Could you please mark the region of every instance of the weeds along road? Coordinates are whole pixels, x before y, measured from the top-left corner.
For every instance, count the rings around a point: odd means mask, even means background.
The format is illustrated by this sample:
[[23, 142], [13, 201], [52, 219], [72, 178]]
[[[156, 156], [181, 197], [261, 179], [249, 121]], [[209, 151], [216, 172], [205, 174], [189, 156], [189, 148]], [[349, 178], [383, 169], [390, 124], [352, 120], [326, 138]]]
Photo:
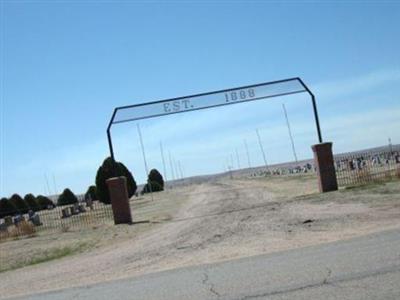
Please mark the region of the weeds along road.
[[258, 256], [219, 263], [178, 269], [122, 280], [24, 297], [31, 300], [44, 299], [165, 299], [304, 299], [400, 299], [400, 230], [391, 230], [349, 240]]

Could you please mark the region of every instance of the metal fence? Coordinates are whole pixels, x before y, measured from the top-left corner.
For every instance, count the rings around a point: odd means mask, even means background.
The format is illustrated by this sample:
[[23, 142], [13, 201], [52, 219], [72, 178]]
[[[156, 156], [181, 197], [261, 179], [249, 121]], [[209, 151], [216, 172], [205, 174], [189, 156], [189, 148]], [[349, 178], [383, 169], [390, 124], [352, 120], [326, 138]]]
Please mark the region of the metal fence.
[[3, 240], [20, 236], [43, 234], [73, 230], [77, 230], [87, 228], [93, 228], [99, 225], [107, 223], [113, 224], [113, 215], [111, 205], [106, 205], [98, 201], [86, 202], [82, 201], [71, 205], [59, 206], [50, 205], [44, 209], [35, 212], [31, 210], [27, 212], [22, 213], [18, 211], [11, 211], [0, 219], [0, 240]]
[[366, 152], [360, 152], [348, 154], [343, 154], [335, 156], [335, 167], [339, 186], [344, 186], [342, 187], [364, 184], [382, 181], [391, 180], [395, 178], [400, 178], [400, 150], [394, 150], [389, 148], [385, 150]]
[[[361, 151], [334, 155], [334, 160], [338, 184], [341, 187], [352, 186], [390, 180], [400, 177], [400, 145], [391, 145], [386, 148], [373, 149], [368, 151]], [[268, 170], [264, 167], [250, 169], [248, 175], [251, 178], [258, 177], [275, 176], [312, 173], [316, 171], [313, 160], [308, 160], [297, 163], [292, 162], [270, 167]]]

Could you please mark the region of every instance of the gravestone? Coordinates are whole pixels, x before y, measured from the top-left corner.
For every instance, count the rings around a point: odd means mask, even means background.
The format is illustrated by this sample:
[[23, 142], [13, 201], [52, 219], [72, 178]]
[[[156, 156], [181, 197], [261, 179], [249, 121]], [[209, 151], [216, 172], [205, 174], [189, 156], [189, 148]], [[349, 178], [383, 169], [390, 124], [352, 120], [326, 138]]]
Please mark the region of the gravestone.
[[62, 209], [62, 218], [68, 218], [70, 217], [69, 208], [66, 208]]
[[84, 206], [84, 204], [83, 206], [82, 204], [78, 206], [78, 209], [80, 213], [82, 213], [86, 212], [86, 210]]
[[5, 226], [9, 226], [13, 225], [13, 221], [11, 216], [7, 216], [5, 217], [4, 218], [4, 223], [7, 225]]
[[93, 201], [89, 195], [88, 199], [86, 199], [86, 207], [89, 207], [92, 211], [93, 209]]

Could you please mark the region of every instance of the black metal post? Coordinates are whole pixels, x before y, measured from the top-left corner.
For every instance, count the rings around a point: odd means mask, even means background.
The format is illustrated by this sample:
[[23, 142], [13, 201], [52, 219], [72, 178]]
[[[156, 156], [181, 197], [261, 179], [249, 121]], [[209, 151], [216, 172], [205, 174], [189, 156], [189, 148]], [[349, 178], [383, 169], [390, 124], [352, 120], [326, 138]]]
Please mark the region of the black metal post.
[[115, 162], [113, 147], [112, 142], [110, 131], [110, 129], [107, 129], [107, 136], [108, 140], [109, 148], [111, 159]]
[[314, 116], [316, 124], [317, 131], [319, 143], [323, 143], [323, 141], [320, 127], [319, 118], [318, 114], [317, 107], [314, 94], [313, 94], [307, 86], [302, 80], [301, 78], [297, 78], [299, 81], [303, 86], [307, 92], [311, 97], [313, 108]]
[[117, 110], [118, 109], [114, 109], [112, 116], [107, 128], [107, 135], [109, 147], [110, 155], [113, 162], [115, 163], [114, 153], [113, 148], [111, 134], [111, 127], [113, 123]]

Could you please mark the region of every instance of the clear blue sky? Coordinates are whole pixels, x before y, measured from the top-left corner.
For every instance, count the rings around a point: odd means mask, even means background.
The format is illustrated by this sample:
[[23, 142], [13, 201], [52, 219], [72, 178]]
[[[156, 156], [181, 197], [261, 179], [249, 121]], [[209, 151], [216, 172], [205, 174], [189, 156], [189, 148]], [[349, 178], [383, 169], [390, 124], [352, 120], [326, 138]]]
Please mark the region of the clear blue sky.
[[[334, 152], [340, 152], [384, 145], [391, 136], [393, 143], [400, 143], [400, 2], [352, 2], [342, 4], [309, 2], [299, 3], [197, 1], [152, 2], [118, 1], [3, 1], [1, 5], [1, 173], [0, 196], [9, 196], [13, 193], [48, 193], [46, 176], [49, 183], [50, 194], [69, 186], [76, 193], [82, 192], [94, 181], [96, 170], [108, 153], [105, 131], [113, 107], [298, 76], [302, 77], [317, 96], [324, 139], [334, 141]], [[310, 145], [317, 142], [308, 98], [298, 96], [218, 109], [141, 122], [150, 167], [162, 168], [158, 147], [160, 141], [184, 167], [186, 175], [221, 171], [229, 162], [231, 154], [238, 148], [242, 166], [247, 164], [242, 140], [247, 140], [253, 166], [262, 163], [254, 129], [259, 128], [266, 149], [268, 160], [273, 163], [292, 159], [280, 103], [286, 103], [294, 132], [296, 145], [301, 158], [311, 157]], [[117, 159], [122, 161], [130, 168], [138, 182], [144, 182], [144, 169], [134, 122], [113, 128]]]

